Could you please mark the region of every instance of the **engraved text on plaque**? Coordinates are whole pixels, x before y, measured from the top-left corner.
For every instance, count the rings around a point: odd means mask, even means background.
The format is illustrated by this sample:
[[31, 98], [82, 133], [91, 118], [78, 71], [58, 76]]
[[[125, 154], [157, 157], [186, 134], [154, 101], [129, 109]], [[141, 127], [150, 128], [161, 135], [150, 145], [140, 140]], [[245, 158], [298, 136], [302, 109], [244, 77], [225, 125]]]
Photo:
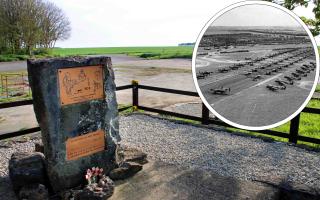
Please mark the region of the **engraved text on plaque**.
[[105, 148], [105, 139], [104, 135], [105, 135], [103, 130], [100, 130], [72, 138], [69, 138], [66, 142], [66, 159], [69, 160], [75, 160], [84, 156], [87, 156], [104, 150]]

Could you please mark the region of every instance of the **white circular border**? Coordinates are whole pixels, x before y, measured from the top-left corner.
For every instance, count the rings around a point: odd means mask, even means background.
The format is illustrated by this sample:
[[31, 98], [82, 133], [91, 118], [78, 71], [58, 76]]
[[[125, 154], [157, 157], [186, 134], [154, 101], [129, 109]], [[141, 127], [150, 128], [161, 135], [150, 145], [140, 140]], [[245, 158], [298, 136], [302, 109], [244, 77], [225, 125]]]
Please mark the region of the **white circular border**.
[[[310, 100], [316, 88], [319, 76], [319, 54], [316, 42], [312, 34], [308, 28], [298, 16], [291, 11], [281, 6], [274, 3], [261, 1], [240, 1], [242, 2], [235, 3], [230, 5], [221, 10], [212, 17], [206, 24], [202, 29], [196, 41], [195, 46], [193, 51], [192, 62], [192, 68], [193, 80], [197, 91], [202, 101], [211, 112], [221, 120], [228, 124], [241, 129], [252, 130], [261, 130], [270, 129], [284, 124], [292, 119], [300, 113], [304, 108]], [[238, 124], [231, 121], [225, 118], [214, 110], [206, 100], [201, 91], [199, 87], [198, 82], [196, 76], [195, 64], [198, 47], [203, 35], [206, 31], [209, 26], [219, 17], [229, 11], [237, 7], [243, 6], [244, 5], [264, 5], [274, 7], [281, 10], [285, 12], [295, 19], [305, 30], [308, 34], [313, 46], [315, 52], [316, 60], [316, 73], [314, 83], [309, 95], [299, 109], [290, 116], [283, 120], [279, 122], [275, 123], [271, 125], [257, 127], [253, 126], [247, 126]]]

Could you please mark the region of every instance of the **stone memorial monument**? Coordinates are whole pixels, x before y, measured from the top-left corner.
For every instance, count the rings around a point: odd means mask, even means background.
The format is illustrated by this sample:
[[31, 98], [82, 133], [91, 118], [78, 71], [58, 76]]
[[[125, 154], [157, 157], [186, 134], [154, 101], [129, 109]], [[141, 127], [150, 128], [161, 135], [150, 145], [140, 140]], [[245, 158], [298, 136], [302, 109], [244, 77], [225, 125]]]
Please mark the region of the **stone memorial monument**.
[[32, 90], [34, 110], [41, 130], [45, 159], [46, 172], [54, 192], [58, 192], [70, 188], [77, 186], [84, 180], [84, 174], [87, 169], [96, 166], [102, 168], [107, 173], [113, 169], [115, 164], [115, 154], [116, 146], [120, 139], [118, 127], [118, 113], [115, 92], [114, 73], [112, 69], [111, 59], [108, 57], [94, 57], [90, 58], [76, 57], [71, 57], [67, 58], [57, 58], [38, 60], [28, 60], [28, 70], [30, 85]]

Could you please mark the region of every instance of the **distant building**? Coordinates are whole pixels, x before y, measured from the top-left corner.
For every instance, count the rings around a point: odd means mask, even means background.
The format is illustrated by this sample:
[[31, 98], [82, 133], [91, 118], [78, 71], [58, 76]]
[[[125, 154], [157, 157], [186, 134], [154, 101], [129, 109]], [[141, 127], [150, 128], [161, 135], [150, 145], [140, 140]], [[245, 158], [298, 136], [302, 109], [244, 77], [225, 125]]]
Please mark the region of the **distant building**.
[[194, 46], [195, 45], [194, 41], [193, 43], [179, 43], [178, 46]]

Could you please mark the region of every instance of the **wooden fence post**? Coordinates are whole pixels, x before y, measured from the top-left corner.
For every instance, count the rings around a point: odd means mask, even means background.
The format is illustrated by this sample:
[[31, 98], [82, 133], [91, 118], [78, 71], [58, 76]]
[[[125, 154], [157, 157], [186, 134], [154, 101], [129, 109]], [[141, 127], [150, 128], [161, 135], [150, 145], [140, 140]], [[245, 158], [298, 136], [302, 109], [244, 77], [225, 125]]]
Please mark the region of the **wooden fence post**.
[[138, 81], [134, 80], [132, 80], [132, 102], [133, 110], [137, 110], [139, 105], [139, 101], [138, 86]]
[[8, 84], [8, 78], [9, 77], [5, 76], [6, 78], [5, 83], [6, 81], [6, 95], [8, 99], [9, 97]]
[[201, 120], [202, 124], [207, 125], [209, 124], [209, 111], [207, 107], [206, 107], [204, 103], [202, 103], [202, 122]]
[[21, 75], [21, 79], [22, 83], [21, 81], [23, 93], [24, 93], [24, 76], [22, 71]]
[[3, 76], [4, 75], [0, 74], [1, 80], [1, 94], [4, 93], [4, 87], [3, 80]]
[[291, 120], [290, 124], [289, 141], [290, 142], [296, 144], [297, 144], [298, 139], [300, 118], [300, 112], [298, 115]]

